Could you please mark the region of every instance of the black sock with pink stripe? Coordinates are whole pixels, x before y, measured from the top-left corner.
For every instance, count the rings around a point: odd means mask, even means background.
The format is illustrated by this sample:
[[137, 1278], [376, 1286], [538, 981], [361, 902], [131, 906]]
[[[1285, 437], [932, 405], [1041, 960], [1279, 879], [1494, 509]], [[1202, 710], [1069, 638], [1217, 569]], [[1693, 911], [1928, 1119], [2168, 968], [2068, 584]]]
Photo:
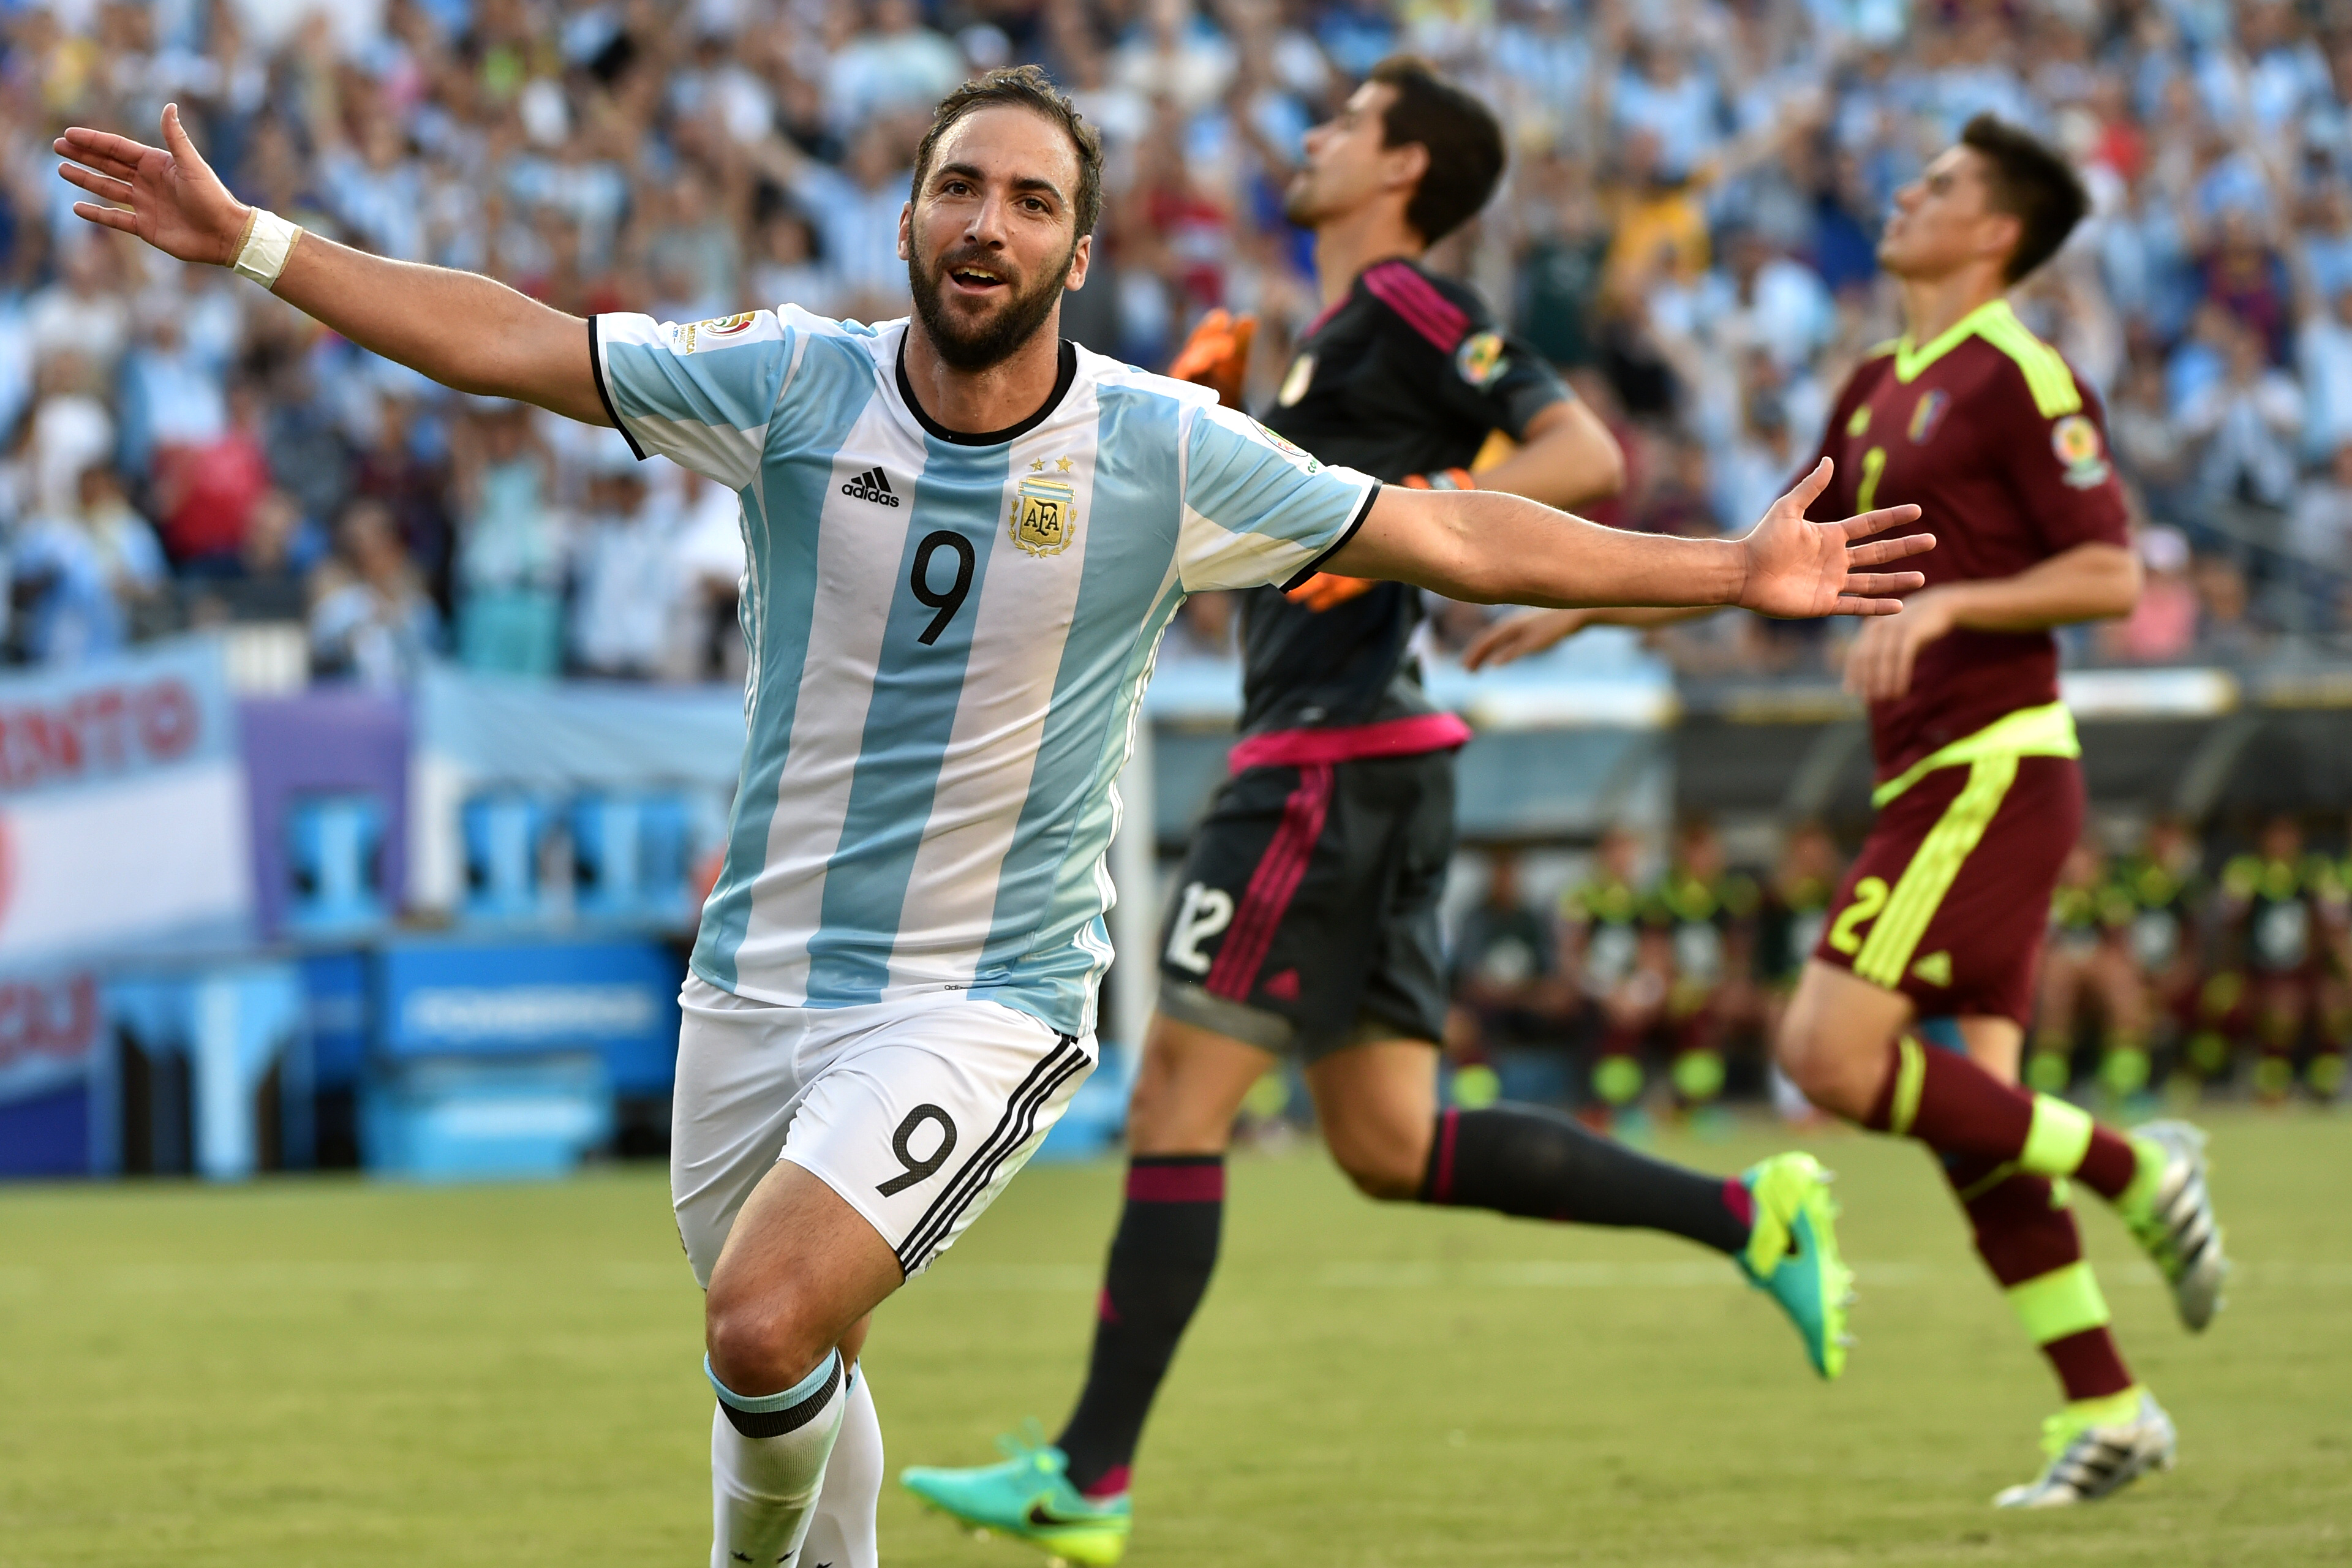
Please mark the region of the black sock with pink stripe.
[[1517, 1216], [1581, 1224], [1648, 1228], [1675, 1234], [1728, 1254], [1746, 1247], [1753, 1223], [1752, 1197], [1738, 1179], [1709, 1175], [1645, 1156], [1551, 1110], [1506, 1103], [1477, 1110], [1449, 1110], [1441, 1113], [1419, 1199], [1423, 1204], [1484, 1208]]
[[1219, 1247], [1225, 1175], [1223, 1155], [1136, 1156], [1129, 1165], [1124, 1208], [1110, 1249], [1087, 1383], [1057, 1445], [1068, 1458], [1067, 1478], [1080, 1491], [1093, 1497], [1125, 1492], [1131, 1461], [1152, 1401], [1212, 1276]]

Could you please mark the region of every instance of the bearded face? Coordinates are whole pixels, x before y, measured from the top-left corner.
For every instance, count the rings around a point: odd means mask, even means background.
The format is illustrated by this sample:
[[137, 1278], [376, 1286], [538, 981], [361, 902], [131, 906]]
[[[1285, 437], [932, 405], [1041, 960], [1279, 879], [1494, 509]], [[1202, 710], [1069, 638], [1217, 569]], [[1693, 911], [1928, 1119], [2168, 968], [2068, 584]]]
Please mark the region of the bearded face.
[[900, 250], [908, 264], [910, 293], [920, 326], [946, 366], [966, 374], [986, 370], [1024, 350], [1053, 317], [1065, 287], [1083, 284], [1089, 243], [1079, 232], [1074, 205], [1084, 172], [1070, 133], [1055, 121], [1016, 105], [992, 106], [973, 110], [949, 127], [933, 150], [902, 223]]
[[974, 373], [1001, 363], [1031, 340], [1052, 313], [1076, 255], [1076, 241], [1049, 265], [1028, 276], [1004, 247], [959, 242], [937, 256], [927, 255], [919, 235], [908, 258], [908, 279], [914, 308], [943, 362], [959, 370]]

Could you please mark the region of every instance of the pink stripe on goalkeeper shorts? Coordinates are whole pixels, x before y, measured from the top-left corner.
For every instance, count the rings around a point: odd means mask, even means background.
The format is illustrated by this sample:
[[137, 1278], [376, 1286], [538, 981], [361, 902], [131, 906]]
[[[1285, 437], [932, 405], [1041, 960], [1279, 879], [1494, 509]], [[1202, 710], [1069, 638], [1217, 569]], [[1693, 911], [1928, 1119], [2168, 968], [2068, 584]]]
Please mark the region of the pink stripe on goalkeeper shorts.
[[1365, 759], [1414, 755], [1455, 748], [1465, 743], [1475, 733], [1464, 721], [1451, 713], [1431, 713], [1355, 726], [1275, 731], [1252, 736], [1237, 743], [1229, 753], [1229, 769], [1235, 773], [1256, 767], [1327, 765]]

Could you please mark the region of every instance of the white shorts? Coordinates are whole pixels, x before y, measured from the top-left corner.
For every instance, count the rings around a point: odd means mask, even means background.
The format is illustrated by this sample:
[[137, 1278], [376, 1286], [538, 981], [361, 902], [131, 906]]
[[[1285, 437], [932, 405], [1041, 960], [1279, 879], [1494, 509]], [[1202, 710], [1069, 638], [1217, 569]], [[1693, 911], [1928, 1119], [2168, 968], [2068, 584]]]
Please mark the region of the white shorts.
[[843, 1009], [789, 1008], [742, 999], [689, 974], [681, 992], [682, 1020], [673, 1110], [672, 1195], [680, 1235], [697, 1278], [706, 1286], [734, 1218], [754, 1187], [779, 1158], [808, 1169], [859, 1212], [891, 1246], [908, 1278], [924, 1270], [998, 1194], [1057, 1121], [1098, 1056], [1095, 1038], [1065, 1037], [1024, 1012], [951, 991]]

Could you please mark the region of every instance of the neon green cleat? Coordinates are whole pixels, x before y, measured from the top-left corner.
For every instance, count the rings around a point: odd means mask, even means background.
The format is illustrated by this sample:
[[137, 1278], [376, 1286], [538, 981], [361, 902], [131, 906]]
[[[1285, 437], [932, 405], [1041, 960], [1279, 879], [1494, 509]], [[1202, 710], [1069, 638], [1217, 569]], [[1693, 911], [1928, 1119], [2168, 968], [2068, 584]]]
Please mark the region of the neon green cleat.
[[1798, 1329], [1811, 1364], [1824, 1380], [1834, 1380], [1843, 1372], [1848, 1344], [1847, 1310], [1853, 1300], [1853, 1273], [1839, 1253], [1834, 1226], [1836, 1209], [1827, 1192], [1829, 1175], [1809, 1153], [1789, 1152], [1770, 1157], [1748, 1169], [1740, 1177], [1755, 1202], [1754, 1226], [1748, 1247], [1736, 1259], [1751, 1284], [1769, 1292]]
[[1004, 1435], [996, 1440], [1008, 1459], [996, 1465], [967, 1468], [911, 1467], [901, 1472], [900, 1483], [929, 1508], [946, 1514], [981, 1535], [998, 1533], [1032, 1544], [1054, 1558], [1089, 1568], [1108, 1568], [1122, 1558], [1131, 1530], [1130, 1506], [1125, 1493], [1108, 1500], [1087, 1498], [1066, 1479], [1067, 1458], [1060, 1449], [1044, 1442], [1033, 1422], [1023, 1435]]

